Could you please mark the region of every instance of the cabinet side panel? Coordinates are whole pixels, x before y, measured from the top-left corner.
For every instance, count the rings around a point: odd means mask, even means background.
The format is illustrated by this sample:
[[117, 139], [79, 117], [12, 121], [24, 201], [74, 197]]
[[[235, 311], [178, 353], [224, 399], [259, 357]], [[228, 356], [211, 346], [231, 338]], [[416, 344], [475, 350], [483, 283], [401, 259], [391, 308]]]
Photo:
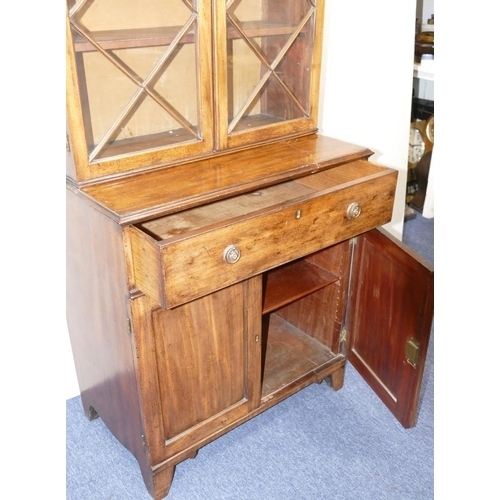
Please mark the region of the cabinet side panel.
[[159, 375], [156, 357], [156, 348], [152, 322], [153, 310], [157, 308], [151, 301], [147, 295], [141, 294], [130, 301], [132, 316], [132, 332], [134, 339], [137, 377], [142, 399], [142, 408], [144, 423], [144, 432], [146, 444], [149, 450], [151, 464], [155, 465], [166, 459], [164, 440], [165, 442], [161, 407], [162, 403], [160, 396]]
[[137, 457], [143, 470], [147, 461], [141, 438], [142, 428], [131, 338], [128, 332], [128, 293], [121, 228], [88, 205], [68, 189], [67, 200], [67, 321], [84, 410], [91, 417], [90, 407], [94, 408], [117, 439]]

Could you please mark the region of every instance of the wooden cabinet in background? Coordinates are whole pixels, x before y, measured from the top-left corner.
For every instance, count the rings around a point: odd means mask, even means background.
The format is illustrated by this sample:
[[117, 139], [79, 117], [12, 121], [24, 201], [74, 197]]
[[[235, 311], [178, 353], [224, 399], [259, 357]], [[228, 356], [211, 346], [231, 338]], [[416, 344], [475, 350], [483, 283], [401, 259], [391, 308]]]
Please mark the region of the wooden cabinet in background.
[[89, 418], [101, 417], [113, 434], [137, 458], [148, 491], [158, 500], [168, 493], [175, 465], [196, 454], [199, 448], [308, 385], [330, 377], [335, 390], [342, 388], [345, 362], [350, 360], [405, 428], [413, 426], [433, 312], [433, 273], [430, 266], [377, 227], [391, 220], [397, 172], [369, 162], [370, 150], [316, 134], [323, 1], [297, 0], [292, 2], [261, 0], [228, 1], [178, 0], [165, 12], [164, 2], [69, 1], [68, 9], [67, 319], [84, 409]]

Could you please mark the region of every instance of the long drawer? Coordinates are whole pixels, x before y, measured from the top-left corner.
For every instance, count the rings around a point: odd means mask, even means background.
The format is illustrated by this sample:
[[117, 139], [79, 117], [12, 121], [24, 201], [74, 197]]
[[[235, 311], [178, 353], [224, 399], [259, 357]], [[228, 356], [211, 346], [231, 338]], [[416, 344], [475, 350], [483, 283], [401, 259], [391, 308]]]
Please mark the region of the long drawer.
[[231, 198], [127, 227], [131, 249], [134, 285], [164, 308], [172, 308], [247, 278], [367, 231], [390, 221], [392, 214], [397, 175], [397, 171], [365, 161], [355, 161], [328, 170]]

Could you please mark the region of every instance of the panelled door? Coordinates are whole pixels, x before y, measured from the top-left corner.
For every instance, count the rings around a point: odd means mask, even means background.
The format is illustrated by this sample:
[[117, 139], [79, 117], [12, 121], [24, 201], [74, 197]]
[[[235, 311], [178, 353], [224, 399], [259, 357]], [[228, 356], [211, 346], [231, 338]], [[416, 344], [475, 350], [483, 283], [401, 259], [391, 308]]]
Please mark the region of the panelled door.
[[355, 245], [352, 282], [349, 307], [350, 315], [347, 340], [347, 358], [405, 428], [415, 426], [418, 401], [433, 317], [434, 275], [432, 266], [383, 230], [377, 229], [359, 236]]
[[148, 445], [153, 462], [158, 463], [193, 446], [195, 450], [258, 406], [260, 402], [261, 366], [261, 343], [255, 340], [260, 337], [262, 297], [262, 279], [260, 275], [172, 309], [151, 308], [148, 297], [144, 295], [133, 301], [134, 331]]

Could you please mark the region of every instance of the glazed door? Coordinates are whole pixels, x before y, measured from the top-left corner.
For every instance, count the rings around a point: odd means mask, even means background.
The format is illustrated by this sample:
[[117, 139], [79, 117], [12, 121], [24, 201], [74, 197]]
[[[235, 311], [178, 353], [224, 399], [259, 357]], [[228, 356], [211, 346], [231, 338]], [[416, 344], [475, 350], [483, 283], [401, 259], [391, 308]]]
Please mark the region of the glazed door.
[[68, 173], [77, 180], [90, 179], [212, 151], [213, 147], [212, 34], [211, 0], [127, 0], [68, 0], [67, 44], [67, 103], [69, 134], [68, 146], [74, 157], [74, 171]]
[[218, 433], [236, 422], [260, 404], [261, 356], [259, 339], [261, 332], [262, 282], [261, 275], [226, 288], [173, 309], [150, 308], [149, 299], [144, 295], [133, 301], [134, 331], [148, 446], [154, 462], [158, 462], [190, 449], [194, 452], [200, 447], [216, 437]]
[[323, 15], [323, 0], [215, 0], [215, 25], [216, 83], [218, 134], [218, 149], [233, 148], [314, 130], [317, 122], [317, 115]]
[[349, 309], [349, 323], [347, 339], [347, 358], [406, 429], [415, 425], [418, 401], [433, 316], [433, 288], [434, 278], [432, 266], [386, 232], [378, 229], [359, 236], [353, 252], [353, 270]]

